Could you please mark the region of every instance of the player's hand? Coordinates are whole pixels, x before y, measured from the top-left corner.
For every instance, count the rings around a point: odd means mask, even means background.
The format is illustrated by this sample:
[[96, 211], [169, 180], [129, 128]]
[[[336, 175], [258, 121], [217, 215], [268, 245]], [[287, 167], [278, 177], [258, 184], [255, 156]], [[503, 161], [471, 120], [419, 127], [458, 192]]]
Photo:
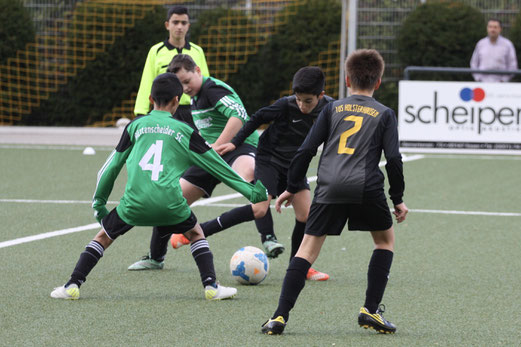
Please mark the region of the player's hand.
[[96, 198], [93, 201], [92, 206], [95, 211], [94, 212], [94, 216], [98, 222], [102, 222], [101, 221], [109, 212], [106, 207], [106, 201], [102, 199]]
[[283, 206], [287, 207], [291, 205], [295, 194], [291, 193], [287, 192], [289, 191], [284, 191], [278, 198], [276, 201], [275, 206], [276, 211], [279, 213], [281, 213], [281, 206], [285, 201], [285, 205]]
[[223, 155], [236, 149], [236, 146], [232, 143], [223, 143], [225, 144], [217, 145], [214, 148], [214, 149], [218, 154], [222, 156]]
[[101, 220], [107, 215], [109, 214], [109, 212], [105, 205], [101, 205], [103, 206], [99, 206], [95, 207], [94, 216], [99, 223], [101, 224]]
[[404, 221], [409, 210], [408, 209], [406, 205], [403, 202], [399, 204], [394, 206], [394, 210], [393, 213], [395, 216], [398, 223], [400, 223]]

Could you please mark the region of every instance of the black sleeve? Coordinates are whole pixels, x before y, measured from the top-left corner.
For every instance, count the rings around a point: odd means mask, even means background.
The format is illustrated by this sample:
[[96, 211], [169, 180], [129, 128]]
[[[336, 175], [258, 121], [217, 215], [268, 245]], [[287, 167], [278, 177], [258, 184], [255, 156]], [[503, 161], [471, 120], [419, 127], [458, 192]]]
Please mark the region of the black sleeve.
[[193, 131], [191, 135], [189, 145], [189, 149], [194, 152], [200, 154], [202, 154], [213, 148], [201, 137], [198, 132], [194, 131]]
[[138, 115], [138, 116], [134, 118], [131, 122], [126, 125], [123, 131], [118, 144], [115, 149], [118, 152], [123, 152], [131, 146], [132, 144], [130, 136], [128, 132], [128, 127], [135, 121], [145, 116], [146, 115]]
[[118, 144], [115, 149], [116, 149], [117, 152], [123, 152], [127, 149], [132, 145], [130, 138], [130, 136], [128, 133], [127, 128], [128, 124], [124, 129], [122, 133], [121, 137]]
[[204, 95], [207, 99], [210, 105], [214, 106], [224, 97], [228, 95], [232, 94], [232, 92], [223, 86], [217, 85], [212, 81], [212, 83], [207, 86], [206, 87], [204, 83], [202, 88], [205, 88], [201, 94], [205, 94]]
[[390, 197], [394, 205], [398, 205], [404, 201], [402, 200], [405, 187], [404, 179], [402, 158], [399, 149], [399, 144], [396, 115], [393, 110], [388, 109], [386, 116], [386, 121], [383, 139], [383, 145], [384, 153], [387, 162], [385, 166], [390, 185], [389, 192]]
[[173, 116], [173, 118], [181, 121], [187, 123], [190, 127], [196, 131], [198, 131], [193, 120], [193, 118], [191, 112], [191, 105], [179, 105], [176, 111]]
[[332, 108], [332, 103], [330, 103], [322, 110], [313, 126], [312, 127], [304, 141], [296, 153], [290, 165], [288, 172], [288, 177], [287, 192], [294, 193], [298, 192], [298, 183], [305, 178], [310, 162], [317, 152], [318, 147], [327, 140], [329, 129], [329, 120]]
[[250, 118], [239, 131], [231, 141], [236, 147], [240, 146], [245, 140], [249, 136], [257, 129], [263, 124], [267, 124], [278, 118], [287, 112], [287, 107], [288, 103], [286, 97], [285, 97], [278, 100], [270, 106], [264, 107], [260, 109], [254, 114]]

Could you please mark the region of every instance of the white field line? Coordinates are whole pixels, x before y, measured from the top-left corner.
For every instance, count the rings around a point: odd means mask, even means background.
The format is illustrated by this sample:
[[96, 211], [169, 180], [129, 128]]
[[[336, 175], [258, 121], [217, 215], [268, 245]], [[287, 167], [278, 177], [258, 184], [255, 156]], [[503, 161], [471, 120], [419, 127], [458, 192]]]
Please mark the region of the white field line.
[[49, 232], [39, 234], [31, 236], [24, 237], [2, 242], [0, 242], [0, 248], [9, 247], [15, 245], [34, 241], [63, 235], [82, 231], [96, 229], [100, 228], [100, 223], [95, 223], [87, 225], [71, 228], [65, 229]]
[[491, 155], [460, 155], [456, 154], [452, 155], [446, 154], [448, 155], [438, 154], [429, 154], [425, 155], [426, 158], [445, 159], [461, 159], [484, 160], [510, 160], [517, 161], [521, 160], [521, 155], [504, 156], [496, 155], [497, 156]]
[[[46, 200], [26, 199], [0, 199], [0, 202], [15, 203], [37, 203], [58, 204], [92, 204], [92, 200]], [[108, 201], [107, 204], [116, 204], [119, 202], [117, 201]]]
[[[0, 248], [9, 247], [15, 245], [53, 237], [82, 231], [95, 229], [99, 228], [99, 224], [97, 223], [87, 225], [54, 231], [16, 239], [0, 242]], [[0, 199], [0, 202], [17, 203], [44, 203], [67, 204], [91, 204], [91, 201], [77, 200], [46, 200], [24, 199]], [[236, 198], [241, 196], [239, 193], [234, 193], [198, 201], [191, 205], [194, 207], [197, 206], [209, 205], [218, 206], [217, 202]], [[421, 159], [425, 156], [419, 155], [412, 155], [414, 156], [404, 157], [404, 161], [409, 161]], [[318, 178], [315, 176], [308, 179], [310, 181], [314, 181]], [[114, 201], [108, 201], [109, 204], [118, 203]], [[385, 161], [378, 164], [381, 166], [385, 165]]]
[[110, 151], [114, 150], [114, 147], [102, 146], [97, 146], [77, 145], [73, 146], [57, 145], [26, 145], [22, 144], [18, 145], [14, 144], [0, 144], [0, 149], [28, 149], [51, 150], [79, 150], [83, 151], [87, 147], [91, 147], [96, 150], [103, 151]]
[[[48, 232], [31, 236], [24, 237], [6, 241], [0, 242], [0, 248], [3, 248], [30, 242], [77, 232], [101, 228], [98, 223], [93, 223], [87, 225], [71, 228]], [[509, 217], [521, 217], [521, 213], [499, 212], [471, 211], [440, 210], [415, 209], [411, 209], [410, 212], [415, 213], [449, 214], [458, 215], [492, 216]], [[230, 208], [242, 206], [245, 204], [206, 203], [198, 205], [206, 205], [216, 207], [230, 207]], [[224, 196], [220, 197], [216, 197], [214, 201], [219, 200], [225, 200]], [[236, 194], [231, 194], [226, 196], [231, 199], [231, 196]], [[275, 208], [272, 204], [270, 207]], [[283, 207], [284, 210], [287, 207]], [[203, 200], [208, 201], [209, 199]]]
[[[486, 216], [516, 217], [521, 217], [521, 213], [509, 212], [497, 212], [475, 211], [469, 211], [447, 210], [439, 210], [417, 209], [410, 209], [409, 212], [420, 213], [443, 214], [467, 215]], [[217, 207], [226, 207], [233, 208], [243, 206], [245, 204], [215, 203], [208, 206]], [[274, 208], [274, 205], [270, 205], [270, 208]], [[283, 209], [287, 207], [282, 206]], [[286, 208], [293, 208], [290, 206]]]
[[437, 210], [417, 209], [411, 209], [410, 212], [426, 213], [439, 214], [447, 214], [464, 215], [468, 215], [491, 216], [495, 216], [516, 217], [520, 217], [521, 213], [507, 212], [497, 212], [475, 211], [467, 211], [445, 210]]

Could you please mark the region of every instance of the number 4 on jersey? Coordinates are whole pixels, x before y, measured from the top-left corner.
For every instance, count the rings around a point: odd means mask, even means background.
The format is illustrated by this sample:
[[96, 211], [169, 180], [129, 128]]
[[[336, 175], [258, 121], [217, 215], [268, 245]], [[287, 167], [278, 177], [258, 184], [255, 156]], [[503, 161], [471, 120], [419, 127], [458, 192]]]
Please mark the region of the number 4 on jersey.
[[[163, 144], [163, 140], [157, 140], [156, 143], [152, 144], [147, 151], [140, 161], [139, 164], [143, 171], [151, 171], [151, 181], [157, 181], [159, 177], [159, 173], [163, 170], [163, 166], [161, 163], [162, 148]], [[151, 164], [150, 161], [153, 157], [153, 161]]]

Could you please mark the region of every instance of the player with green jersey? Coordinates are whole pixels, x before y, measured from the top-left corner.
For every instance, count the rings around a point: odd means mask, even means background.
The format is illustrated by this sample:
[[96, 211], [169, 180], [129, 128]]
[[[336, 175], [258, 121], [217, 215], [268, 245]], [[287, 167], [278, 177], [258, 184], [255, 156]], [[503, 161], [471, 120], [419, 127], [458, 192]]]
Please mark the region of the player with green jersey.
[[[51, 297], [61, 299], [78, 299], [80, 287], [92, 269], [103, 255], [104, 251], [118, 237], [124, 234], [134, 226], [141, 225], [157, 226], [158, 236], [168, 240], [172, 233], [183, 233], [191, 242], [191, 250], [200, 272], [206, 298], [211, 300], [231, 298], [236, 294], [236, 289], [222, 286], [217, 283], [213, 262], [213, 256], [197, 220], [183, 196], [179, 183], [180, 176], [190, 165], [198, 165], [219, 178], [223, 182], [241, 193], [252, 202], [267, 200], [266, 191], [262, 183], [253, 185], [245, 181], [232, 170], [201, 136], [188, 125], [171, 117], [177, 108], [182, 92], [182, 86], [176, 76], [166, 72], [155, 79], [152, 88], [151, 100], [154, 104], [154, 109], [149, 115], [138, 117], [127, 125], [116, 148], [111, 154], [99, 172], [93, 202], [96, 219], [102, 224], [102, 229], [88, 245], [81, 255], [69, 280], [65, 285], [57, 288], [51, 293]], [[105, 205], [118, 175], [124, 164], [126, 164], [128, 177], [125, 192], [118, 206], [109, 213]]]
[[[201, 70], [189, 55], [179, 54], [172, 60], [167, 71], [175, 73], [183, 85], [184, 92], [192, 97], [192, 113], [194, 121], [202, 137], [215, 148], [224, 143], [230, 142], [249, 118], [240, 98], [234, 90], [225, 83], [214, 78], [202, 76]], [[191, 167], [185, 172], [180, 180], [181, 189], [189, 205], [203, 197], [210, 197], [215, 187], [220, 183], [219, 179], [211, 175], [205, 168], [196, 165]], [[254, 175], [256, 148], [259, 136], [254, 131], [244, 142], [234, 150], [222, 155], [222, 159], [247, 182], [253, 181]], [[168, 241], [159, 237], [157, 228], [154, 228], [150, 245], [150, 252], [138, 261], [129, 266], [128, 270], [158, 270], [163, 268], [165, 256], [167, 252]], [[235, 211], [233, 217], [239, 222], [254, 219], [252, 208], [246, 205], [247, 208]], [[183, 236], [183, 244], [188, 244], [189, 240]]]
[[[209, 143], [213, 144], [217, 142], [230, 119], [234, 117], [240, 120], [241, 125], [247, 122], [250, 118], [246, 112], [241, 100], [233, 88], [224, 82], [212, 77], [206, 77], [203, 73], [202, 80], [202, 84], [200, 92], [193, 97], [192, 110], [192, 115], [194, 122], [200, 133]], [[253, 132], [245, 139], [244, 143], [257, 147], [259, 136], [257, 132]]]

